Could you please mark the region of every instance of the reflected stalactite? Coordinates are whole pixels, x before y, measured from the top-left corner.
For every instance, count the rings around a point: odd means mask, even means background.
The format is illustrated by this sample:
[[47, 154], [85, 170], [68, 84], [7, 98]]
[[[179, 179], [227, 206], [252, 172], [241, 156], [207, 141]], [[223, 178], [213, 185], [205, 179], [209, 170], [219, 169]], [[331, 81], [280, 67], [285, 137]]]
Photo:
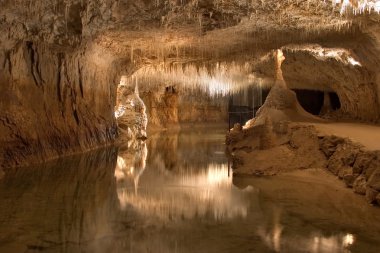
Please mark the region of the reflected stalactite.
[[282, 236], [282, 235], [284, 228], [281, 224], [281, 213], [279, 209], [275, 209], [274, 211], [273, 209], [273, 221], [267, 227], [263, 227], [259, 228], [257, 232], [258, 234], [270, 249], [274, 250], [276, 252], [281, 252]]
[[[123, 207], [129, 205], [135, 209], [144, 217], [150, 218], [154, 217], [159, 222], [179, 221], [184, 219], [189, 220], [189, 219], [211, 217], [216, 220], [225, 220], [240, 217], [244, 218], [247, 214], [248, 206], [245, 200], [245, 193], [234, 188], [228, 175], [228, 168], [224, 166], [218, 166], [210, 164], [207, 168], [202, 168], [202, 172], [184, 173], [177, 174], [171, 173], [161, 173], [163, 169], [150, 172], [155, 176], [149, 175], [148, 180], [141, 179], [142, 189], [136, 194], [126, 188], [120, 189], [118, 183], [118, 195]], [[156, 187], [152, 188], [147, 186], [157, 184], [149, 180], [163, 181], [170, 187]], [[157, 163], [156, 167], [164, 164], [163, 163]]]
[[147, 147], [145, 141], [136, 140], [132, 140], [127, 143], [127, 145], [120, 148], [117, 160], [117, 164], [115, 170], [115, 177], [117, 180], [117, 185], [118, 189], [117, 191], [120, 204], [123, 209], [127, 204], [125, 200], [126, 195], [130, 194], [131, 183], [133, 190], [132, 192], [136, 195], [138, 194], [139, 180], [141, 175], [143, 174], [146, 167], [146, 161], [148, 153]]
[[[115, 175], [117, 179], [119, 199], [122, 207], [131, 206], [135, 209], [144, 217], [154, 217], [161, 222], [166, 222], [173, 220], [191, 219], [211, 216], [217, 220], [232, 219], [238, 217], [246, 217], [248, 208], [246, 197], [247, 192], [242, 192], [233, 186], [231, 177], [228, 172], [228, 166], [226, 161], [217, 163], [202, 159], [202, 155], [207, 157], [208, 153], [198, 154], [198, 165], [196, 166], [179, 158], [182, 154], [177, 150], [181, 150], [179, 140], [186, 140], [186, 134], [178, 139], [179, 132], [168, 136], [160, 135], [151, 137], [148, 142], [151, 147], [159, 147], [158, 152], [149, 154], [149, 167], [145, 168], [136, 168], [136, 163], [145, 165], [145, 143], [139, 143], [140, 147], [119, 154], [119, 162], [116, 168]], [[136, 195], [129, 186], [125, 183], [127, 178], [140, 181], [140, 188]], [[195, 138], [196, 143], [182, 143], [189, 149], [198, 145], [200, 140]], [[145, 174], [133, 172], [137, 169]], [[186, 153], [190, 158], [192, 153]], [[194, 141], [194, 137], [188, 140]]]

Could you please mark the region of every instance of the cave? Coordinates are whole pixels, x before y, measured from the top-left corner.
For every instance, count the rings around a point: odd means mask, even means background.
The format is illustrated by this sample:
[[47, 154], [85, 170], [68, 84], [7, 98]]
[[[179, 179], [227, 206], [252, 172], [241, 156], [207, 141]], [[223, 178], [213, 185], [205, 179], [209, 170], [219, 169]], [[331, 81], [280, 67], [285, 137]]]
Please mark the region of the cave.
[[319, 116], [324, 116], [324, 114], [330, 113], [336, 111], [338, 111], [341, 107], [339, 96], [335, 92], [325, 91], [312, 90], [300, 89], [292, 89], [296, 93], [297, 99], [304, 110], [311, 114]]
[[320, 91], [308, 90], [298, 89], [294, 89], [296, 90], [292, 90], [297, 94], [297, 99], [302, 107], [308, 112], [314, 115], [319, 115], [323, 106], [324, 100], [324, 92]]
[[380, 0], [372, 0], [103, 0], [0, 0], [0, 252], [71, 252], [149, 252], [166, 253], [251, 252], [380, 253], [380, 22]]
[[331, 109], [335, 111], [341, 108], [341, 105], [339, 97], [335, 92], [329, 92], [329, 96], [331, 103]]

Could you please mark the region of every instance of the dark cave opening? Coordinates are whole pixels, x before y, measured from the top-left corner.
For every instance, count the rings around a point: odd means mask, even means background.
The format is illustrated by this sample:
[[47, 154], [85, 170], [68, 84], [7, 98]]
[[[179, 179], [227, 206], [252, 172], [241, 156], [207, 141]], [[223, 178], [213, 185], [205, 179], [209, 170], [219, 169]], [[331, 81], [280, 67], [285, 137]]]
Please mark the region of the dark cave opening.
[[311, 90], [299, 89], [292, 89], [296, 93], [297, 99], [301, 106], [308, 112], [314, 115], [320, 115], [325, 113], [329, 111], [334, 111], [339, 110], [341, 106], [339, 96], [334, 92], [326, 92], [326, 97], [324, 91]]
[[297, 96], [297, 99], [302, 107], [308, 112], [314, 115], [319, 115], [322, 109], [324, 102], [324, 92], [322, 91], [313, 90], [297, 89], [293, 89]]
[[335, 92], [330, 92], [329, 95], [331, 105], [331, 109], [334, 111], [340, 109], [341, 107], [341, 105], [339, 97]]

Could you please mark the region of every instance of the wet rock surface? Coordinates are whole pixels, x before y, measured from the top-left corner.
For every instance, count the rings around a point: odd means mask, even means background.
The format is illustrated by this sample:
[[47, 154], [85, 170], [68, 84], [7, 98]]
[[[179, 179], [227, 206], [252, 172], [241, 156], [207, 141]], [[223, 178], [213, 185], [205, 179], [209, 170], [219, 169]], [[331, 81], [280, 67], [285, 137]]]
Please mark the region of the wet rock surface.
[[[288, 131], [275, 131], [276, 127], [272, 127], [272, 133], [275, 139], [274, 146], [265, 150], [260, 150], [260, 137], [263, 126], [246, 129], [240, 129], [235, 127], [227, 136], [228, 148], [233, 157], [234, 171], [235, 175], [273, 175], [296, 169], [311, 168], [325, 168], [344, 182], [347, 187], [352, 188], [355, 193], [365, 196], [368, 203], [376, 205], [380, 188], [380, 156], [378, 151], [368, 151], [362, 146], [348, 139], [335, 136], [318, 136], [316, 129], [312, 126], [296, 123], [288, 123]], [[247, 147], [252, 149], [247, 153]]]
[[[323, 167], [326, 163], [326, 158], [319, 149], [317, 132], [313, 127], [293, 125], [288, 126], [285, 134], [282, 126], [278, 126], [271, 128], [267, 126], [262, 125], [249, 129], [248, 131], [256, 134], [252, 136], [246, 130], [239, 130], [238, 126], [234, 127], [227, 136], [228, 148], [234, 158], [238, 160], [239, 164], [233, 164], [235, 174], [273, 175], [279, 173], [296, 169], [314, 168]], [[272, 135], [269, 146], [267, 142], [268, 140], [267, 135]], [[280, 134], [272, 129], [274, 129], [281, 130]]]
[[0, 54], [0, 60], [7, 64], [0, 64], [0, 167], [24, 166], [67, 154], [86, 151], [95, 147], [110, 144], [117, 137], [117, 129], [113, 114], [113, 106], [116, 94], [112, 92], [114, 74], [119, 68], [106, 58], [110, 55], [94, 47], [76, 49], [69, 53], [64, 54], [54, 50], [47, 46], [39, 43], [25, 42], [19, 44], [6, 54]]

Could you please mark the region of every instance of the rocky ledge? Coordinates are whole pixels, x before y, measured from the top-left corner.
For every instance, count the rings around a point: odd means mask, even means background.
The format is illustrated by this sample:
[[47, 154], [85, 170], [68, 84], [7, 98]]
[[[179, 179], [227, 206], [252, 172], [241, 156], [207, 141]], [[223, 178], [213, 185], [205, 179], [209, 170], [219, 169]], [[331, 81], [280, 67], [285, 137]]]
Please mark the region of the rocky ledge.
[[348, 139], [332, 135], [320, 135], [314, 126], [301, 123], [291, 123], [285, 121], [274, 123], [267, 121], [265, 124], [245, 129], [239, 125], [235, 125], [233, 129], [228, 133], [226, 138], [227, 150], [231, 158], [235, 176], [250, 175], [263, 176], [267, 176], [298, 169], [319, 168], [325, 169], [329, 171], [345, 182], [346, 186], [353, 189], [354, 192], [365, 196], [369, 204], [380, 205], [380, 151], [370, 151], [361, 145]]

